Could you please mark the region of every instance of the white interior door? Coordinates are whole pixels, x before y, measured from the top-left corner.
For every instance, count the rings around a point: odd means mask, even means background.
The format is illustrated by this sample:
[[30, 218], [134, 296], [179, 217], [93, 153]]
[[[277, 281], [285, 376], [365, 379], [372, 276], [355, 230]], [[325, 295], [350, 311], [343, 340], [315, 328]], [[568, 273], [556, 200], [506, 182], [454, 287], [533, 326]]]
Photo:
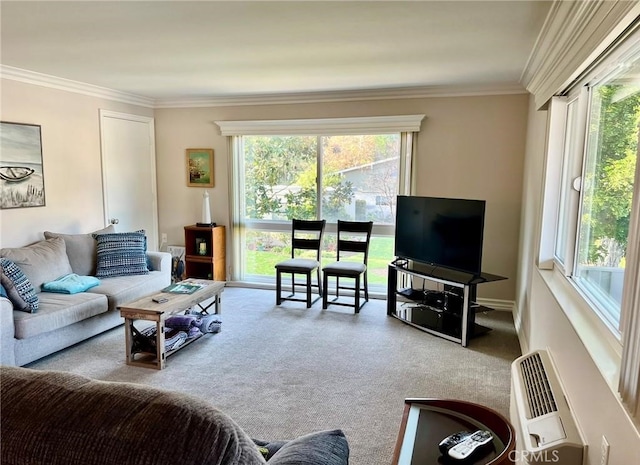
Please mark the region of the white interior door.
[[126, 232], [142, 229], [146, 230], [148, 250], [158, 250], [157, 201], [155, 160], [154, 123], [153, 118], [131, 115], [104, 110], [100, 110], [100, 120], [105, 221], [116, 225], [116, 232]]

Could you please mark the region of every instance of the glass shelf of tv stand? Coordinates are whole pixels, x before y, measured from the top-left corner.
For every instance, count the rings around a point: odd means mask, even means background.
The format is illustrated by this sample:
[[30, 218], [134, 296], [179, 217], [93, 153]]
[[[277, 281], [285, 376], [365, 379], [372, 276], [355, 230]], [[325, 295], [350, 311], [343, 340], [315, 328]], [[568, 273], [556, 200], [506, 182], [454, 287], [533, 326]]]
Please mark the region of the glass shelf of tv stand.
[[392, 262], [390, 266], [394, 266], [398, 270], [407, 273], [413, 274], [420, 277], [428, 277], [438, 279], [443, 281], [452, 282], [464, 285], [474, 286], [479, 284], [493, 282], [507, 279], [506, 277], [483, 272], [476, 274], [429, 264], [422, 263], [401, 259], [397, 259]]
[[[474, 274], [441, 267], [402, 260], [396, 260], [389, 265], [387, 302], [388, 302], [387, 314], [421, 330], [467, 346], [469, 339], [487, 333], [491, 329], [475, 323], [475, 313], [494, 310], [476, 303], [476, 285], [506, 279], [505, 277], [486, 273]], [[406, 275], [443, 285], [444, 290], [438, 291], [413, 288], [410, 279], [407, 287]], [[398, 286], [398, 276], [402, 276], [402, 284]]]

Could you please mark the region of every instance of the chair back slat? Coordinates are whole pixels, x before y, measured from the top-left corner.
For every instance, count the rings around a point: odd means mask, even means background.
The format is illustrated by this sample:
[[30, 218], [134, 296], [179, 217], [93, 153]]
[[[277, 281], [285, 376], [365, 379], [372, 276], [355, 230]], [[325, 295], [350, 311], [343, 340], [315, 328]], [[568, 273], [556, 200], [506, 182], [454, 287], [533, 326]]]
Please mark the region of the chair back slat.
[[317, 239], [293, 238], [292, 245], [294, 249], [309, 250], [314, 250], [320, 248], [321, 240]]
[[348, 240], [339, 240], [338, 247], [341, 252], [345, 252], [366, 253], [368, 245], [365, 240], [360, 241]]
[[295, 250], [316, 250], [316, 260], [320, 260], [323, 233], [326, 225], [326, 220], [308, 220], [292, 219], [292, 240], [291, 257], [295, 259]]
[[319, 233], [323, 231], [326, 224], [326, 220], [306, 220], [292, 219], [292, 227], [294, 231], [309, 231], [313, 232], [314, 231]]
[[[340, 260], [340, 255], [346, 252], [363, 254], [363, 262], [366, 266], [368, 262], [368, 254], [373, 225], [372, 221], [367, 222], [347, 221], [338, 220], [337, 231], [338, 238], [337, 259]], [[342, 236], [356, 236], [361, 238], [356, 240], [352, 237], [343, 240]]]

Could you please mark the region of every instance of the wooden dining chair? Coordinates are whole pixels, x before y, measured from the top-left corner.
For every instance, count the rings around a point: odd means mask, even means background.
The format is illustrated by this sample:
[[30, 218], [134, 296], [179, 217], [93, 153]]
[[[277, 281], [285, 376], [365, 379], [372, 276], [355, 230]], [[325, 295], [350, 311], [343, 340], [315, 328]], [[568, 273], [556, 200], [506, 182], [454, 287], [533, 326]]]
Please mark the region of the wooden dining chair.
[[[337, 261], [322, 268], [324, 284], [323, 309], [327, 308], [329, 304], [354, 307], [356, 314], [361, 308], [368, 300], [368, 287], [367, 270], [369, 246], [372, 232], [373, 222], [337, 221]], [[354, 290], [354, 299], [353, 303], [339, 301], [341, 290]], [[335, 297], [330, 303], [328, 297], [328, 284], [329, 278], [336, 278]], [[354, 286], [345, 286], [340, 284], [341, 278], [354, 279]], [[360, 304], [361, 291], [364, 291], [364, 302]], [[364, 282], [361, 290], [361, 276], [364, 276]], [[350, 260], [355, 256], [361, 260], [357, 261]]]
[[[320, 256], [322, 244], [322, 239], [326, 222], [325, 220], [306, 220], [292, 219], [291, 258], [280, 262], [275, 265], [276, 271], [276, 304], [280, 305], [284, 300], [306, 302], [308, 308], [323, 295], [322, 281], [320, 274]], [[291, 274], [291, 295], [282, 298], [282, 274]], [[304, 299], [296, 297], [296, 286], [305, 286], [306, 295]], [[296, 283], [295, 279], [296, 275], [305, 275], [305, 283]], [[318, 297], [312, 301], [312, 291], [316, 287], [318, 291]], [[311, 257], [300, 256], [306, 252], [313, 252]], [[317, 275], [315, 284], [311, 276], [315, 270]]]

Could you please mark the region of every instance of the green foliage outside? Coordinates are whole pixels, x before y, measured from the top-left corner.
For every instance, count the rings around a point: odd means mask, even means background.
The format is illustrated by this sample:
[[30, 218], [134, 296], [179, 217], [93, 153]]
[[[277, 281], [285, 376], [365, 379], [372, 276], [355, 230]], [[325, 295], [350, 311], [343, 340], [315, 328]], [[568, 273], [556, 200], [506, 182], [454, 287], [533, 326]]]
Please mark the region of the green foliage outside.
[[593, 169], [588, 169], [584, 182], [585, 193], [580, 243], [582, 260], [586, 264], [617, 267], [624, 267], [630, 218], [634, 178], [638, 146], [638, 129], [640, 121], [640, 92], [624, 96], [629, 86], [615, 85], [606, 85], [598, 87], [594, 102], [594, 117], [591, 121], [589, 131], [590, 152], [587, 160]]
[[[317, 137], [284, 136], [268, 137], [244, 137], [245, 147], [245, 173], [246, 217], [254, 219], [316, 219], [318, 205], [316, 180], [317, 174], [316, 161]], [[329, 172], [323, 177], [322, 200], [327, 215], [339, 215], [353, 198], [353, 186], [338, 174]]]
[[[350, 136], [243, 136], [244, 152], [244, 169], [245, 218], [259, 220], [317, 219], [318, 205], [322, 205], [322, 217], [332, 222], [337, 219], [382, 221], [388, 224], [393, 215], [392, 202], [397, 192], [397, 167], [393, 161], [399, 154], [399, 136], [395, 134]], [[275, 277], [274, 264], [290, 257], [290, 232], [270, 232], [247, 230], [244, 237], [245, 275]], [[386, 285], [387, 265], [393, 258], [394, 238], [374, 236], [371, 241], [369, 260], [369, 284]], [[324, 264], [336, 260], [335, 236], [326, 235], [321, 259]], [[321, 199], [317, 199], [317, 153], [320, 148], [322, 155]], [[355, 199], [357, 190], [368, 192], [369, 200]], [[384, 199], [381, 205], [373, 204], [371, 198], [372, 193]], [[352, 178], [357, 179], [358, 187], [344, 177], [345, 172], [351, 173]], [[355, 203], [355, 219], [348, 213], [346, 208]], [[380, 161], [387, 170], [380, 170]], [[309, 258], [316, 258], [312, 252]], [[359, 255], [353, 259], [361, 260]]]

